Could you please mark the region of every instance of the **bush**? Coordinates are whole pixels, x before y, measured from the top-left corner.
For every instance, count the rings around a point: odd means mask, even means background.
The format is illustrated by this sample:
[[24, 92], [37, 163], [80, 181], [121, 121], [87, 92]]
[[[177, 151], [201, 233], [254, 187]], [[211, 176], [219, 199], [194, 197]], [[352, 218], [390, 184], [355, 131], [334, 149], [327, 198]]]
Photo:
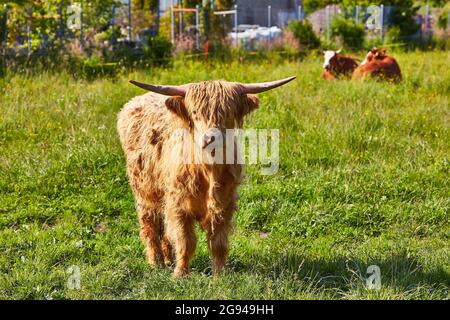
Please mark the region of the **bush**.
[[400, 43], [401, 41], [401, 31], [399, 27], [397, 26], [390, 28], [387, 32], [385, 36], [385, 43], [389, 44], [390, 43]]
[[82, 61], [81, 66], [81, 74], [85, 77], [89, 79], [95, 78], [100, 76], [104, 77], [105, 76], [114, 76], [118, 72], [117, 63], [103, 63], [100, 58], [96, 57], [92, 57], [86, 59]]
[[311, 24], [306, 20], [301, 21], [295, 20], [290, 20], [286, 28], [287, 31], [292, 33], [296, 39], [298, 39], [300, 45], [305, 47], [308, 49], [314, 49], [320, 47], [320, 41], [314, 32]]
[[0, 6], [0, 43], [1, 45], [4, 41], [5, 37], [6, 26], [5, 25], [5, 15], [6, 13], [2, 6]]
[[439, 15], [437, 24], [440, 29], [445, 30], [447, 30], [446, 29], [448, 25], [448, 18], [449, 14], [448, 10], [443, 10], [440, 15]]
[[414, 18], [416, 15], [419, 7], [414, 4], [414, 1], [410, 0], [405, 0], [401, 2], [401, 6], [396, 6], [392, 7], [388, 15], [387, 20], [387, 27], [390, 28], [394, 27], [398, 27], [400, 31], [400, 38], [410, 42], [414, 42], [416, 40], [415, 35], [420, 30], [420, 26], [416, 23]]
[[355, 25], [353, 20], [347, 19], [339, 18], [333, 20], [331, 24], [331, 35], [334, 37], [338, 37], [342, 43], [343, 47], [354, 49], [359, 49], [363, 46], [364, 38], [365, 33], [362, 24]]
[[256, 48], [258, 52], [262, 52], [270, 54], [272, 60], [274, 56], [273, 54], [278, 55], [282, 58], [287, 59], [295, 59], [301, 57], [301, 47], [297, 38], [295, 38], [292, 32], [285, 31], [281, 36], [277, 37], [271, 41], [261, 41], [256, 44]]
[[216, 59], [222, 61], [227, 61], [232, 59], [233, 55], [232, 48], [232, 44], [230, 39], [226, 38], [221, 39], [217, 39], [213, 38], [214, 39], [209, 40], [209, 48], [208, 57], [214, 59]]
[[172, 43], [162, 36], [148, 37], [145, 48], [144, 50], [147, 58], [152, 65], [161, 65], [167, 63], [171, 59], [172, 51]]
[[128, 67], [141, 62], [146, 59], [146, 55], [142, 46], [140, 43], [131, 41], [118, 42], [118, 43], [112, 47], [107, 47], [103, 54], [105, 62], [118, 62]]
[[187, 54], [191, 54], [195, 52], [196, 39], [193, 37], [189, 35], [181, 34], [182, 35], [178, 35], [175, 43], [174, 54], [178, 56], [186, 55]]

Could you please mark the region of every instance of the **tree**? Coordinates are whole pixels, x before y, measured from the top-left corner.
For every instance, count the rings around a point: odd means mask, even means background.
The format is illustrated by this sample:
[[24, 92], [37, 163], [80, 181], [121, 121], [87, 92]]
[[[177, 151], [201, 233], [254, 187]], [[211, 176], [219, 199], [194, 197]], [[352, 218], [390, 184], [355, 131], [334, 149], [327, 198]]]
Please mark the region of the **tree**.
[[299, 41], [300, 45], [308, 49], [314, 49], [320, 47], [320, 41], [314, 32], [312, 26], [308, 20], [298, 21], [300, 20], [290, 20], [287, 26], [286, 30], [292, 33], [295, 38]]
[[386, 7], [391, 7], [385, 21], [385, 26], [390, 27], [398, 27], [400, 38], [404, 38], [415, 34], [421, 28], [415, 22], [414, 18], [417, 14], [419, 7], [416, 1], [412, 0], [343, 0], [341, 4], [345, 7], [350, 7], [358, 5], [362, 7], [367, 7], [371, 5], [375, 5], [378, 6], [382, 4]]
[[159, 25], [159, 0], [132, 0], [132, 24], [134, 32], [137, 33], [141, 30], [150, 28], [154, 29], [158, 29]]

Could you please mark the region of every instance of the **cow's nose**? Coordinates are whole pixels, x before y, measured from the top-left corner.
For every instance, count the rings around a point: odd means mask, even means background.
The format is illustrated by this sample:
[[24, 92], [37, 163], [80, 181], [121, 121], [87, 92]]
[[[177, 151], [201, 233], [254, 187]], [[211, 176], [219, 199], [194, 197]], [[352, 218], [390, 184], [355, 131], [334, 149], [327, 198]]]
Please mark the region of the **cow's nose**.
[[202, 148], [205, 148], [206, 147], [214, 141], [215, 141], [215, 136], [213, 135], [205, 134], [203, 137], [203, 141]]

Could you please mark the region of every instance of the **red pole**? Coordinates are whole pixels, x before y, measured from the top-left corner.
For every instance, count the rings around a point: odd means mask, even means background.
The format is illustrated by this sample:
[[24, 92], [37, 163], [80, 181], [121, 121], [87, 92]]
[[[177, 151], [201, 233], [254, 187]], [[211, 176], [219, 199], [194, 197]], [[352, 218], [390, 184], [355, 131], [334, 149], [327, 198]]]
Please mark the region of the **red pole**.
[[206, 39], [205, 46], [205, 51], [204, 62], [206, 62], [208, 58], [209, 48], [209, 39]]

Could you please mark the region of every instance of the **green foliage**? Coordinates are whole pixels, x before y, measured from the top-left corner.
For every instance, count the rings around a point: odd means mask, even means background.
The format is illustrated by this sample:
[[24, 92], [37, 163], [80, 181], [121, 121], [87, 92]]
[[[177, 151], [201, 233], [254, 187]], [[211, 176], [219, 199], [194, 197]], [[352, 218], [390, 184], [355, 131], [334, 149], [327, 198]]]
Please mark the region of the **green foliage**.
[[117, 42], [117, 38], [120, 33], [120, 29], [119, 26], [115, 25], [114, 30], [110, 27], [105, 30], [94, 35], [93, 39], [95, 43], [95, 45], [100, 46], [104, 43], [106, 42], [110, 44], [112, 44], [113, 39]]
[[384, 40], [386, 44], [394, 44], [401, 43], [403, 39], [401, 37], [401, 31], [399, 27], [398, 26], [394, 26], [394, 27], [389, 28], [386, 34], [385, 35]]
[[410, 3], [405, 3], [400, 7], [393, 7], [393, 8], [389, 15], [387, 26], [390, 27], [398, 27], [400, 31], [400, 36], [408, 40], [412, 40], [411, 36], [413, 36], [421, 27], [415, 23], [414, 18], [418, 11], [419, 7], [414, 5], [411, 1], [405, 1]]
[[449, 10], [443, 10], [440, 14], [438, 18], [437, 24], [440, 29], [445, 30], [447, 27], [448, 29], [448, 24]]
[[364, 27], [362, 24], [355, 25], [354, 20], [350, 19], [338, 18], [332, 20], [331, 25], [331, 36], [337, 37], [342, 40], [342, 44], [345, 48], [349, 49], [349, 48], [358, 50], [358, 49], [362, 48], [365, 34]]
[[290, 20], [286, 28], [287, 31], [291, 32], [294, 36], [299, 41], [300, 45], [306, 47], [304, 48], [312, 49], [320, 47], [320, 41], [316, 34], [315, 34], [311, 24], [306, 20], [301, 21], [297, 20]]
[[341, 1], [337, 0], [304, 0], [303, 2], [303, 6], [304, 8], [308, 13], [322, 8], [332, 4], [338, 3]]
[[161, 36], [157, 36], [153, 37], [148, 37], [147, 44], [145, 48], [145, 52], [148, 60], [151, 64], [158, 65], [166, 64], [170, 62], [172, 50], [172, 45], [170, 41]]
[[108, 62], [117, 62], [126, 67], [130, 67], [141, 64], [147, 58], [144, 51], [140, 46], [136, 47], [133, 43], [125, 42], [119, 42], [111, 48], [105, 49], [103, 53], [103, 61]]
[[385, 22], [388, 29], [392, 27], [398, 27], [400, 31], [400, 37], [405, 41], [412, 41], [414, 40], [412, 36], [421, 28], [415, 23], [414, 19], [419, 9], [418, 3], [413, 0], [344, 0], [342, 3], [344, 7], [351, 7], [358, 5], [365, 7], [372, 5], [385, 5], [386, 7], [391, 6], [391, 10]]
[[132, 0], [132, 7], [135, 7], [141, 10], [155, 11], [158, 10], [159, 4], [159, 0]]
[[0, 45], [4, 43], [5, 38], [6, 34], [6, 24], [5, 26], [6, 18], [5, 20], [7, 12], [1, 5], [0, 7]]
[[[62, 23], [64, 31], [67, 35], [68, 31], [66, 27], [68, 18], [66, 13], [67, 7], [75, 2], [68, 0], [50, 0], [46, 1], [38, 0], [32, 0], [30, 1], [6, 1], [8, 4], [8, 42], [13, 43], [20, 38], [24, 38], [26, 34], [26, 25], [31, 25], [31, 37], [38, 47], [45, 41], [48, 45], [57, 42], [57, 35], [60, 28], [60, 6], [62, 6], [63, 19]], [[97, 1], [83, 2], [83, 23], [85, 36], [96, 33], [97, 30], [104, 30], [108, 25], [111, 18], [111, 8], [112, 4], [116, 3], [116, 0], [99, 0]], [[75, 34], [78, 38], [80, 32], [76, 30]]]
[[96, 57], [91, 57], [93, 58], [88, 58], [82, 61], [81, 68], [80, 67], [81, 75], [89, 79], [93, 79], [99, 77], [108, 77], [116, 75], [118, 71], [117, 64], [115, 63], [107, 63], [103, 62], [100, 58]]
[[132, 0], [132, 4], [131, 8], [132, 12], [131, 20], [132, 18], [133, 33], [138, 34], [142, 29], [152, 28], [156, 29], [157, 20], [158, 14], [159, 0]]

